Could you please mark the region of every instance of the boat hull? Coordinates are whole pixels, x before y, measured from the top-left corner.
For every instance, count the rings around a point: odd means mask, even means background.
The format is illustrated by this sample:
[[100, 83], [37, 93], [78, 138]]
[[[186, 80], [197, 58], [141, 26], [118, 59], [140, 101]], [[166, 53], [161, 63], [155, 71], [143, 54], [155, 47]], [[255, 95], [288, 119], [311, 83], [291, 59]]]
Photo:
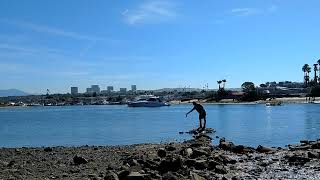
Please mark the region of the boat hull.
[[170, 104], [166, 103], [158, 103], [142, 102], [130, 102], [132, 103], [128, 103], [128, 107], [159, 107], [166, 106], [170, 106]]

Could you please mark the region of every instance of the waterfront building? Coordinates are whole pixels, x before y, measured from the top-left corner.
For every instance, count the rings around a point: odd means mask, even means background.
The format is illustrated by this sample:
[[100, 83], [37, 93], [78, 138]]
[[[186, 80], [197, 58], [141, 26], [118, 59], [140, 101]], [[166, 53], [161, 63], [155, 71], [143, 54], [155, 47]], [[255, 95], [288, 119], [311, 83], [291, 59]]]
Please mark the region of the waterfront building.
[[78, 94], [78, 87], [71, 87], [71, 94], [74, 95]]
[[136, 85], [131, 85], [131, 90], [132, 92], [136, 92], [137, 90], [137, 89]]
[[125, 93], [127, 92], [127, 88], [120, 88], [120, 93], [126, 94]]
[[92, 88], [86, 88], [86, 93], [89, 93], [87, 94], [92, 93], [93, 93]]
[[100, 93], [100, 89], [99, 85], [91, 85], [91, 89], [93, 93]]
[[112, 92], [114, 90], [113, 86], [107, 86], [107, 90], [108, 92]]

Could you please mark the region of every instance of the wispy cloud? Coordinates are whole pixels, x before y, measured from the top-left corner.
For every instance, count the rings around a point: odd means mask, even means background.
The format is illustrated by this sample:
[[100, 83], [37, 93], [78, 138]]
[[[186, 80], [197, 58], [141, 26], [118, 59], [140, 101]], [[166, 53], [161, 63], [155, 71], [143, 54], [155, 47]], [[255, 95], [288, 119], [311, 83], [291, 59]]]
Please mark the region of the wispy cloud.
[[28, 22], [15, 20], [2, 18], [0, 20], [1, 23], [4, 23], [16, 26], [23, 28], [29, 29], [38, 32], [45, 33], [58, 36], [80, 40], [97, 41], [101, 41], [112, 40], [107, 38], [102, 37], [98, 37], [94, 36], [81, 34], [76, 32], [68, 31], [64, 30], [60, 28], [51, 27], [43, 25], [36, 24]]
[[176, 9], [176, 5], [175, 4], [171, 2], [161, 1], [147, 1], [139, 6], [138, 8], [132, 10], [128, 9], [127, 9], [121, 14], [124, 16], [126, 23], [132, 25], [147, 22], [151, 23], [154, 22], [159, 22], [168, 21], [176, 17], [177, 15]]
[[247, 16], [261, 13], [261, 10], [256, 8], [234, 8], [236, 9], [232, 9], [230, 12], [235, 15], [243, 16]]
[[235, 8], [230, 10], [229, 13], [230, 13], [237, 16], [248, 16], [267, 13], [272, 13], [278, 10], [278, 6], [274, 5], [271, 6], [266, 8]]

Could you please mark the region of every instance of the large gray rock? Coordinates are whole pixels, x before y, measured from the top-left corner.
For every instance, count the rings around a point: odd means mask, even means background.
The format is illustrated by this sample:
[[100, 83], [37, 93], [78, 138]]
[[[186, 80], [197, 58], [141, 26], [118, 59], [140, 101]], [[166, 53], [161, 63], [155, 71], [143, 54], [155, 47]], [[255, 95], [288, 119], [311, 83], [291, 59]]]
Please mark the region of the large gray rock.
[[265, 147], [261, 145], [259, 145], [256, 150], [261, 153], [270, 153], [274, 151], [275, 151], [275, 149], [267, 147]]
[[199, 149], [194, 149], [192, 152], [191, 158], [197, 158], [203, 156], [209, 156], [211, 155], [207, 152], [203, 150]]
[[190, 159], [186, 160], [184, 164], [189, 167], [193, 167], [198, 170], [202, 170], [208, 168], [208, 161], [206, 160], [199, 160], [193, 159]]
[[144, 180], [145, 179], [145, 175], [142, 174], [138, 172], [131, 172], [126, 178], [126, 180]]
[[83, 157], [79, 156], [75, 156], [73, 159], [74, 164], [76, 165], [85, 164], [89, 162]]
[[105, 176], [104, 179], [105, 180], [119, 180], [118, 175], [115, 173], [111, 171], [108, 171]]
[[183, 162], [181, 158], [179, 157], [175, 157], [177, 158], [167, 158], [161, 161], [158, 167], [158, 171], [163, 174], [164, 173], [168, 172], [169, 171], [175, 172], [183, 168]]
[[165, 149], [164, 148], [160, 148], [157, 153], [157, 155], [161, 158], [162, 158], [166, 157], [166, 153], [167, 154]]
[[191, 177], [191, 180], [206, 180], [204, 177], [200, 176], [197, 174], [193, 172], [190, 173]]

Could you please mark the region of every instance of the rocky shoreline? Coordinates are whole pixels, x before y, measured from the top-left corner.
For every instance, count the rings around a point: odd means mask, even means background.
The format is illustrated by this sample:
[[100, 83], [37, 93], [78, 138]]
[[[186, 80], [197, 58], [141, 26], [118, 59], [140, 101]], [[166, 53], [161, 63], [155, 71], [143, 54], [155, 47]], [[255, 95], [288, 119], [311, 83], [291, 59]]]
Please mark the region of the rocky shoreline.
[[316, 141], [310, 141], [304, 140], [298, 145], [289, 145], [288, 148], [272, 148], [260, 146], [255, 148], [238, 145], [227, 141], [222, 138], [219, 144], [215, 146], [211, 142], [211, 137], [206, 133], [201, 133], [194, 131], [193, 139], [180, 143], [158, 144], [142, 144], [126, 146], [93, 146], [71, 147], [15, 148], [0, 148], [0, 179], [83, 179], [120, 180], [161, 179], [165, 180], [186, 179], [198, 180], [211, 179], [230, 179], [234, 180], [241, 179], [320, 179], [320, 140]]

